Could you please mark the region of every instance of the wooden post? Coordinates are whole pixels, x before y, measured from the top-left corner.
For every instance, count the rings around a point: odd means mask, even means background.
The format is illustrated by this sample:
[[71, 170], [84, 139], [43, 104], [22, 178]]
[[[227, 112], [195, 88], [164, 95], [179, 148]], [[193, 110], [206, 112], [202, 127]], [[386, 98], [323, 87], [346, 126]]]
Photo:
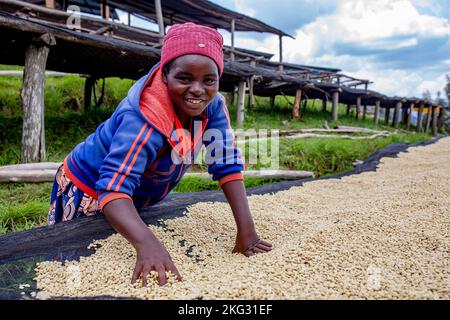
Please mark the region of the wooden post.
[[346, 115], [348, 116], [350, 114], [351, 106], [352, 105], [348, 104], [346, 106]]
[[227, 106], [232, 106], [234, 104], [235, 96], [235, 91], [231, 91], [233, 92], [228, 92], [226, 96], [226, 102]]
[[364, 105], [363, 108], [363, 120], [367, 119], [366, 118], [367, 112], [367, 105]]
[[161, 0], [154, 0], [154, 2], [156, 13], [159, 31], [159, 38], [160, 36], [159, 43], [161, 44], [163, 43], [163, 39], [165, 34], [165, 30], [163, 16], [161, 2]]
[[[235, 21], [234, 17], [231, 21], [231, 49], [234, 50], [235, 48]], [[230, 57], [231, 55], [231, 60], [233, 61], [235, 60], [235, 56], [234, 51], [231, 51]]]
[[281, 35], [279, 35], [279, 56], [280, 54], [279, 60], [280, 64], [283, 63], [283, 44], [282, 40], [283, 36]]
[[402, 124], [407, 125], [408, 116], [408, 112], [409, 108], [407, 105], [407, 107], [403, 107], [402, 109], [401, 116], [402, 114], [401, 122]]
[[91, 76], [87, 76], [85, 80], [84, 91], [84, 110], [85, 112], [89, 110], [90, 109], [92, 96], [92, 92], [94, 85], [94, 80]]
[[339, 97], [339, 91], [334, 91], [333, 94], [332, 111], [332, 118], [335, 123], [338, 119], [338, 115]]
[[275, 100], [276, 96], [270, 96], [270, 106], [272, 109], [275, 105]]
[[49, 34], [45, 34], [37, 38], [33, 39], [33, 43], [28, 46], [25, 53], [25, 63], [23, 79], [23, 86], [21, 90], [21, 96], [23, 111], [23, 121], [21, 157], [23, 163], [45, 161], [45, 136], [44, 113], [44, 101], [45, 71], [50, 46], [55, 44], [55, 40], [53, 36]]
[[238, 95], [237, 114], [237, 124], [238, 126], [242, 126], [244, 122], [244, 113], [245, 97], [246, 85], [246, 81], [240, 81], [239, 84]]
[[408, 111], [407, 118], [407, 130], [411, 130], [412, 114], [414, 106], [414, 103], [411, 103], [407, 110]]
[[422, 131], [423, 133], [423, 115], [424, 105], [425, 104], [421, 103], [419, 108], [418, 117], [417, 128], [417, 132], [421, 133]]
[[322, 101], [322, 112], [325, 113], [327, 112], [327, 101], [328, 100], [324, 99]]
[[387, 107], [385, 109], [385, 117], [384, 124], [387, 125], [388, 125], [389, 121], [390, 113], [390, 109], [391, 108]]
[[131, 26], [131, 16], [130, 12], [127, 13], [128, 21], [128, 26]]
[[438, 131], [441, 133], [445, 125], [445, 111], [443, 106], [439, 106], [438, 126]]
[[292, 111], [292, 118], [294, 119], [298, 119], [301, 117], [300, 110], [301, 97], [302, 93], [302, 89], [300, 88], [299, 87], [296, 91], [294, 105]]
[[55, 0], [45, 0], [45, 6], [48, 8], [55, 9]]
[[360, 120], [361, 116], [360, 112], [361, 110], [360, 111], [361, 105], [361, 96], [358, 96], [356, 99], [356, 119], [359, 120]]
[[427, 109], [426, 120], [426, 124], [425, 133], [429, 133], [428, 132], [430, 128], [431, 113], [430, 106], [428, 106]]
[[[253, 75], [249, 77], [249, 98], [249, 107], [254, 107], [255, 103], [254, 88], [254, 77]], [[252, 60], [250, 64], [251, 66], [256, 67], [256, 61], [254, 60]]]
[[396, 128], [396, 130], [399, 126], [400, 115], [402, 104], [402, 102], [398, 101], [395, 108], [394, 119], [394, 128]]
[[379, 120], [380, 106], [380, 102], [381, 104], [380, 100], [377, 100], [375, 103], [375, 108], [374, 121], [376, 125], [378, 124]]
[[435, 137], [438, 133], [437, 122], [437, 117], [438, 113], [436, 111], [436, 107], [432, 106], [432, 133]]
[[109, 20], [110, 16], [110, 9], [108, 4], [108, 0], [102, 0], [100, 4], [100, 13], [104, 20]]

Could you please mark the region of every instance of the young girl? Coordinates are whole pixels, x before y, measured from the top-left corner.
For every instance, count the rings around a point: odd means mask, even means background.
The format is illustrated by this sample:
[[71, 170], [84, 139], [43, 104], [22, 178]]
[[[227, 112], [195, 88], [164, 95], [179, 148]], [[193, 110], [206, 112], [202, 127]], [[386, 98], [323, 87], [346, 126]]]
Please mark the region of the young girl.
[[271, 251], [272, 245], [260, 239], [255, 229], [248, 204], [242, 175], [243, 165], [230, 133], [231, 129], [228, 112], [223, 97], [218, 93], [219, 81], [223, 68], [223, 37], [213, 29], [191, 23], [171, 26], [164, 40], [160, 63], [134, 85], [110, 118], [99, 126], [94, 133], [72, 151], [57, 172], [52, 192], [48, 223], [52, 224], [102, 212], [114, 229], [127, 239], [136, 249], [137, 259], [132, 278], [132, 284], [141, 276], [145, 287], [149, 271], [157, 271], [159, 285], [167, 283], [166, 271], [170, 271], [181, 281], [181, 276], [167, 251], [138, 215], [137, 210], [158, 203], [178, 184], [203, 143], [207, 146], [214, 144], [213, 160], [208, 162], [208, 171], [219, 183], [231, 207], [237, 227], [237, 235], [233, 252], [239, 252], [247, 256]]

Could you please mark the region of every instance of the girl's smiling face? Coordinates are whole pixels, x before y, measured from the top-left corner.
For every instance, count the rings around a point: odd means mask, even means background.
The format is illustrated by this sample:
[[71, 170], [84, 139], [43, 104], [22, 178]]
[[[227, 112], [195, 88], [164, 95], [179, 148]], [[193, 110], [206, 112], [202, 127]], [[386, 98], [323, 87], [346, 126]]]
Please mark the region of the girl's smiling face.
[[218, 68], [215, 62], [208, 57], [194, 54], [190, 54], [179, 57], [172, 61], [163, 73], [163, 80], [167, 85], [170, 98], [174, 104], [175, 109], [181, 121], [186, 120], [190, 117], [200, 115], [217, 94], [219, 86], [219, 77]]

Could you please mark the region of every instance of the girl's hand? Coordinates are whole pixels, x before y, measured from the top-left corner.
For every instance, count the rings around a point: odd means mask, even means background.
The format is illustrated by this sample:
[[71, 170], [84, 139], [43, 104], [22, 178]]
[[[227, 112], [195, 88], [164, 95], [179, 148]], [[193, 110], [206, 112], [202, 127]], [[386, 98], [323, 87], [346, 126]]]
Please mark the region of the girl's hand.
[[260, 239], [255, 232], [253, 235], [242, 235], [238, 233], [236, 239], [236, 243], [232, 253], [238, 252], [243, 254], [247, 257], [252, 256], [259, 253], [266, 253], [272, 250], [272, 245], [269, 243]]
[[145, 288], [147, 284], [147, 277], [151, 271], [156, 271], [158, 274], [158, 283], [161, 287], [167, 283], [166, 271], [170, 271], [179, 282], [182, 279], [169, 254], [165, 247], [157, 239], [151, 240], [136, 248], [137, 256], [136, 263], [132, 278], [132, 283], [133, 285], [142, 274], [142, 284]]

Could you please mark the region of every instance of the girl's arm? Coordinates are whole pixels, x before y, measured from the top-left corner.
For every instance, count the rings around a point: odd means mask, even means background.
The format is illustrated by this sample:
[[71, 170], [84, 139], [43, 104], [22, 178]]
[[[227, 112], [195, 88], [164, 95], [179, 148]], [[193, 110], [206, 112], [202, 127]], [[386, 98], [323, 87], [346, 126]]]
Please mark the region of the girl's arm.
[[127, 239], [134, 247], [137, 253], [136, 263], [132, 278], [132, 284], [142, 275], [143, 286], [147, 285], [147, 275], [152, 271], [158, 272], [158, 281], [160, 285], [167, 284], [166, 271], [170, 271], [175, 275], [178, 280], [182, 279], [169, 254], [163, 245], [156, 237], [142, 220], [138, 214], [136, 209], [132, 202], [128, 199], [117, 199], [106, 204], [103, 209], [103, 214], [115, 230]]
[[260, 239], [256, 231], [247, 200], [245, 187], [242, 180], [235, 180], [224, 184], [222, 187], [224, 193], [231, 207], [237, 227], [237, 232], [236, 243], [233, 252], [240, 252], [247, 256], [251, 256], [257, 253], [264, 253], [272, 250], [272, 245], [269, 243]]

